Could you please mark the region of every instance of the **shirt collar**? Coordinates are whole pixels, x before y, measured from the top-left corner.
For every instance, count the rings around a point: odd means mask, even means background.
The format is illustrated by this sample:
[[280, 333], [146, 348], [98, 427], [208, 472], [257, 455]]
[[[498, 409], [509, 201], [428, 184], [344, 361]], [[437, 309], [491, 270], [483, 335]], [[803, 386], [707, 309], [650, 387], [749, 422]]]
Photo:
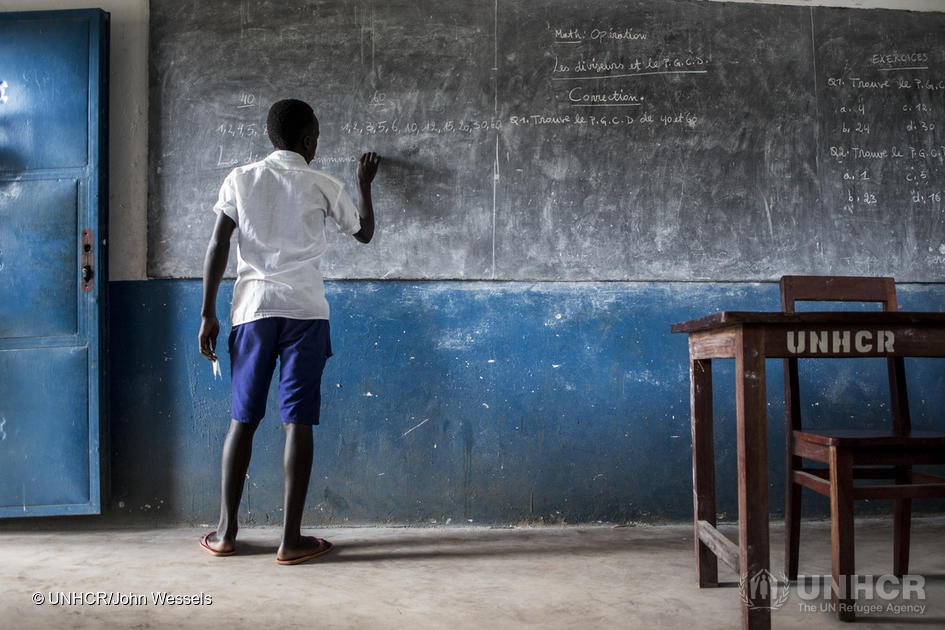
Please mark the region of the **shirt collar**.
[[286, 166], [307, 168], [309, 167], [302, 155], [296, 152], [288, 150], [274, 150], [266, 159]]

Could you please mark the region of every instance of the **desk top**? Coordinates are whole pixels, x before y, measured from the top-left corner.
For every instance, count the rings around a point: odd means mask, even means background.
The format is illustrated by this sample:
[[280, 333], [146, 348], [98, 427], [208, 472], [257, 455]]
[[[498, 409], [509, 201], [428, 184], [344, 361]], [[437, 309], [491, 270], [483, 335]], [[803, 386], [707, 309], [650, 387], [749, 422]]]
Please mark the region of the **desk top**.
[[878, 311], [866, 311], [795, 312], [797, 313], [741, 311], [723, 311], [691, 320], [671, 325], [671, 333], [689, 333], [716, 330], [739, 325], [784, 325], [807, 326], [817, 325], [832, 326], [945, 326], [945, 313], [938, 312]]

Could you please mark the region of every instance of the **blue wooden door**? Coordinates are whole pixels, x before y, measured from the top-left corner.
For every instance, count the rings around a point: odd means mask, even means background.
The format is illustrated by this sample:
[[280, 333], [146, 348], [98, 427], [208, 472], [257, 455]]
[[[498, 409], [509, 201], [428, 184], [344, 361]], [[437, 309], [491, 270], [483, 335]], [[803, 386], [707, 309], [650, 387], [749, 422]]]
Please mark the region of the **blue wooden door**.
[[108, 14], [98, 10], [0, 13], [0, 517], [99, 513], [101, 509], [102, 440], [106, 402], [103, 362], [105, 358], [107, 185]]

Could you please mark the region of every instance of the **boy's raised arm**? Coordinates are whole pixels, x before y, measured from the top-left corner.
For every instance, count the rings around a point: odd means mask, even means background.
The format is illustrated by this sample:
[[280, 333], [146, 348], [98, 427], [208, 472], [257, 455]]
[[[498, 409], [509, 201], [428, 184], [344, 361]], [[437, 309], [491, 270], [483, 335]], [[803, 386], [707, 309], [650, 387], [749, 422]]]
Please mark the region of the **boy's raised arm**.
[[370, 152], [362, 155], [359, 161], [357, 169], [357, 182], [359, 194], [359, 203], [358, 210], [361, 221], [361, 229], [353, 235], [359, 242], [366, 244], [372, 240], [375, 230], [374, 213], [371, 192], [371, 184], [377, 172], [380, 158], [376, 153]]
[[233, 232], [236, 227], [236, 223], [221, 211], [217, 218], [205, 258], [203, 276], [203, 298], [201, 310], [201, 324], [198, 337], [200, 353], [209, 360], [216, 361], [215, 347], [220, 328], [216, 313], [216, 302], [218, 290], [226, 268], [230, 246], [230, 239]]

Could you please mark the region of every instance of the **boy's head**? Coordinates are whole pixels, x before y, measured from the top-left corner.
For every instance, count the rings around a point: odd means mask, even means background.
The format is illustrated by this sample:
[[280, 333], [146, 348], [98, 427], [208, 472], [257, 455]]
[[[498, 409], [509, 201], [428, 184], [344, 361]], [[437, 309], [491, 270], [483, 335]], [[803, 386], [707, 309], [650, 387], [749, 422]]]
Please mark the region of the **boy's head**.
[[300, 153], [309, 163], [314, 158], [319, 132], [318, 121], [311, 107], [305, 102], [295, 99], [285, 99], [274, 103], [270, 108], [267, 119], [267, 131], [274, 148], [282, 150], [288, 150]]

